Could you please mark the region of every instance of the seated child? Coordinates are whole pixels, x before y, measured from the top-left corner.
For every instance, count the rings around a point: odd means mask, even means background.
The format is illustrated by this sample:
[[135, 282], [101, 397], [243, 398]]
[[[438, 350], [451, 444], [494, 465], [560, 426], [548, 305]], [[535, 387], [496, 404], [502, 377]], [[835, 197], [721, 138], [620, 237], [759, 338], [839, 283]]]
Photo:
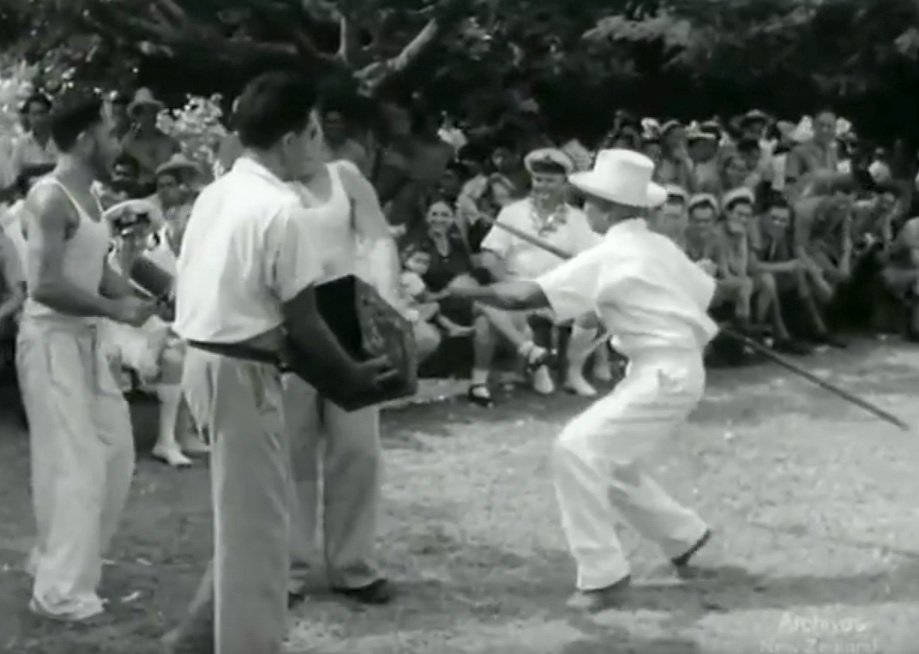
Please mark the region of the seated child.
[[446, 293], [433, 293], [429, 291], [423, 279], [430, 266], [430, 256], [426, 251], [416, 248], [409, 248], [403, 258], [403, 271], [401, 277], [402, 290], [408, 301], [408, 317], [415, 327], [415, 335], [418, 346], [419, 356], [422, 360], [435, 352], [441, 341], [441, 332], [449, 338], [465, 337], [473, 334], [474, 328], [470, 326], [461, 326], [443, 315], [438, 302], [448, 296]]

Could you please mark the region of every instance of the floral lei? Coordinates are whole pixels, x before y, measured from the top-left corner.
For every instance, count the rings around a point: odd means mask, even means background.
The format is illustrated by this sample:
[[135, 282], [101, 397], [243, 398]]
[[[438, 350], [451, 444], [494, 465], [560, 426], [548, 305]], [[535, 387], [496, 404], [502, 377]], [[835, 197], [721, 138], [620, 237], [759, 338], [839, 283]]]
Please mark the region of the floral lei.
[[543, 220], [540, 215], [536, 199], [531, 197], [529, 202], [530, 208], [530, 216], [537, 234], [541, 236], [555, 231], [562, 225], [566, 223], [569, 209], [568, 204], [563, 200], [557, 204], [547, 218]]

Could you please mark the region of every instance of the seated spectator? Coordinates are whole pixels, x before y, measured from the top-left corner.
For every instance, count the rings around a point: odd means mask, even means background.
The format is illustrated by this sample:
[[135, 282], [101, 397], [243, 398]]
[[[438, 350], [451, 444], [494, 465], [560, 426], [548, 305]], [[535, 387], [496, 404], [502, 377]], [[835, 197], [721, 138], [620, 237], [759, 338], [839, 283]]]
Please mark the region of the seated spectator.
[[[852, 238], [852, 206], [854, 186], [851, 176], [835, 174], [829, 177], [821, 177], [809, 185], [803, 197], [794, 204], [794, 241], [795, 255], [805, 267], [816, 299], [825, 311], [836, 298], [837, 290], [851, 278], [853, 249]], [[819, 326], [815, 337], [820, 343], [843, 348], [845, 344], [831, 334], [825, 318], [815, 321]]]
[[[428, 234], [412, 249], [428, 253], [428, 269], [421, 277], [428, 291], [437, 297], [452, 285], [478, 285], [476, 269], [460, 235], [450, 205], [440, 200], [431, 205], [427, 213]], [[546, 350], [535, 345], [529, 335], [509, 315], [494, 309], [450, 297], [439, 302], [439, 314], [460, 328], [473, 324], [475, 337], [473, 345], [476, 362], [486, 357], [490, 364], [494, 349], [494, 336], [501, 336], [518, 349], [529, 363], [546, 359]], [[478, 381], [474, 371], [468, 397], [477, 404], [488, 405], [492, 402], [489, 388]]]
[[788, 306], [812, 301], [801, 264], [794, 256], [791, 238], [791, 208], [781, 195], [775, 194], [768, 198], [766, 213], [753, 223], [750, 241], [750, 258], [756, 294], [754, 315], [759, 324], [770, 324], [774, 349], [787, 354], [802, 355], [810, 353], [813, 349], [793, 337], [786, 322], [784, 310]]
[[817, 114], [813, 122], [813, 134], [810, 138], [792, 148], [786, 159], [785, 168], [786, 184], [790, 189], [794, 197], [798, 197], [805, 186], [816, 176], [822, 176], [838, 173], [839, 158], [836, 128], [836, 116], [834, 112], [826, 110]]
[[737, 153], [744, 161], [746, 168], [749, 172], [742, 185], [758, 193], [762, 184], [771, 186], [772, 178], [772, 168], [771, 157], [764, 150], [759, 139], [748, 137], [740, 140], [737, 145]]
[[650, 227], [655, 231], [668, 237], [682, 248], [685, 243], [685, 234], [687, 226], [687, 204], [689, 197], [686, 191], [682, 188], [674, 185], [666, 186], [667, 194], [667, 200], [654, 214], [650, 222]]
[[496, 173], [484, 178], [484, 183], [478, 196], [474, 196], [465, 192], [461, 194], [457, 202], [457, 215], [460, 229], [464, 230], [466, 242], [473, 257], [473, 262], [478, 265], [481, 252], [481, 245], [491, 228], [491, 223], [502, 209], [513, 202], [513, 183], [502, 175]]
[[731, 190], [743, 187], [751, 188], [749, 183], [752, 181], [751, 172], [746, 160], [741, 154], [735, 151], [729, 151], [721, 158], [720, 167], [720, 178], [721, 188], [725, 190]]
[[721, 189], [719, 165], [719, 145], [720, 133], [717, 126], [709, 126], [707, 130], [700, 126], [693, 126], [687, 133], [687, 142], [691, 168], [690, 172], [691, 190], [695, 193], [708, 193], [720, 196]]
[[[158, 316], [153, 316], [140, 328], [105, 320], [102, 326], [113, 364], [125, 366], [138, 376], [142, 388], [152, 390], [160, 401], [159, 427], [157, 441], [152, 451], [153, 456], [173, 467], [189, 466], [193, 461], [186, 455], [207, 453], [209, 449], [193, 423], [181, 390], [181, 380], [185, 348], [181, 340], [171, 332], [170, 325]], [[153, 226], [153, 217], [158, 209], [146, 200], [135, 200], [110, 208], [104, 216], [113, 225], [115, 234], [114, 247], [110, 255], [110, 262], [117, 271], [130, 271], [138, 257], [144, 256]]]
[[737, 261], [737, 257], [729, 257], [727, 240], [724, 228], [718, 224], [718, 203], [714, 196], [703, 194], [691, 197], [688, 205], [689, 217], [685, 243], [686, 255], [716, 279], [716, 289], [711, 305], [712, 310], [720, 313], [726, 311], [742, 330], [749, 330], [751, 322], [751, 303], [753, 292], [753, 283], [747, 274], [741, 274], [738, 267], [744, 265]]
[[325, 141], [324, 156], [327, 162], [346, 160], [354, 164], [363, 175], [369, 179], [372, 173], [368, 152], [359, 142], [352, 137], [351, 126], [346, 113], [344, 103], [325, 103], [322, 108], [322, 124]]
[[500, 175], [511, 184], [511, 195], [516, 201], [526, 196], [528, 188], [527, 172], [514, 142], [509, 139], [499, 139], [495, 145], [491, 157], [492, 171]]
[[133, 157], [139, 164], [139, 184], [145, 189], [154, 185], [156, 169], [169, 160], [169, 158], [180, 151], [179, 142], [161, 131], [157, 126], [158, 113], [166, 106], [155, 98], [149, 89], [141, 88], [136, 93], [127, 111], [133, 122], [132, 128], [122, 141], [123, 151]]
[[[574, 166], [566, 154], [554, 149], [541, 149], [531, 152], [525, 159], [525, 165], [531, 176], [532, 190], [530, 197], [508, 205], [500, 212], [497, 221], [545, 240], [568, 252], [576, 253], [594, 246], [601, 237], [592, 231], [584, 212], [564, 202], [568, 176]], [[533, 279], [560, 264], [561, 259], [495, 226], [482, 243], [482, 262], [494, 279]], [[568, 344], [566, 358], [568, 364], [564, 384], [566, 389], [583, 396], [595, 395], [596, 391], [583, 376], [583, 369], [592, 352], [596, 334], [596, 327], [575, 322]], [[487, 382], [496, 343], [494, 329], [481, 334], [473, 375], [473, 391], [485, 397], [487, 390]], [[550, 314], [509, 315], [505, 312], [497, 312], [512, 318], [522, 333], [528, 323], [541, 347], [549, 349], [553, 320]], [[555, 383], [547, 366], [541, 366], [533, 373], [533, 389], [542, 394], [554, 393]]]
[[31, 172], [37, 167], [54, 166], [58, 152], [51, 134], [51, 127], [50, 116], [52, 108], [52, 103], [49, 97], [41, 93], [33, 93], [23, 104], [22, 110], [29, 130], [18, 139], [14, 145], [11, 156], [11, 166], [14, 179], [19, 177], [23, 172]]
[[115, 161], [112, 167], [110, 177], [107, 183], [99, 183], [97, 187], [97, 194], [104, 209], [106, 209], [126, 201], [142, 197], [144, 189], [139, 185], [139, 163], [130, 155], [122, 153]]
[[919, 217], [913, 217], [905, 223], [894, 240], [885, 258], [885, 265], [883, 271], [883, 279], [889, 289], [902, 299], [908, 310], [907, 338], [913, 342], [919, 342]]
[[430, 269], [431, 257], [429, 251], [409, 246], [403, 256], [403, 271], [401, 277], [402, 290], [407, 300], [408, 317], [413, 325], [420, 364], [437, 350], [442, 340], [442, 334], [449, 338], [472, 336], [474, 330], [473, 326], [461, 326], [443, 314], [439, 302], [447, 297], [445, 293], [432, 293], [424, 281], [424, 277]]
[[660, 160], [656, 167], [656, 176], [660, 183], [665, 185], [671, 184], [690, 189], [692, 185], [692, 162], [688, 154], [686, 130], [683, 125], [676, 121], [668, 121], [661, 128], [660, 134], [661, 144], [661, 151]]
[[157, 206], [165, 217], [172, 212], [189, 213], [194, 196], [192, 188], [196, 181], [202, 175], [198, 165], [181, 154], [176, 154], [157, 168], [154, 174], [155, 193], [147, 199]]

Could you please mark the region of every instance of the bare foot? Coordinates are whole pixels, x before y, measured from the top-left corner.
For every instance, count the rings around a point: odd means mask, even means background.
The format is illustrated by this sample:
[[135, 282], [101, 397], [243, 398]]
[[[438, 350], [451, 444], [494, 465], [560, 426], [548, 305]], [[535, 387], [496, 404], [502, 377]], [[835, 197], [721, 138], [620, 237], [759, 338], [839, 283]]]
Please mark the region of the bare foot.
[[185, 456], [181, 450], [177, 445], [167, 446], [163, 446], [157, 445], [152, 451], [153, 456], [159, 459], [172, 467], [186, 467], [192, 465], [192, 460]]

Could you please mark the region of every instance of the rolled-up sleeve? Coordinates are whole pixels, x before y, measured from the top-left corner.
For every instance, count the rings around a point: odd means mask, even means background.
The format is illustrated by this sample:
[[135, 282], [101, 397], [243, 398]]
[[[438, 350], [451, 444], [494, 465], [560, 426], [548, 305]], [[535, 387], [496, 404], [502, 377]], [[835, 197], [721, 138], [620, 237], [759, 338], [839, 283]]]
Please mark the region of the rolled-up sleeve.
[[536, 279], [537, 283], [546, 297], [559, 322], [564, 322], [595, 310], [598, 279], [600, 275], [602, 259], [598, 250], [592, 250], [576, 256]]
[[303, 228], [305, 221], [297, 214], [302, 210], [292, 207], [278, 213], [270, 225], [266, 237], [265, 268], [264, 272], [267, 285], [281, 302], [288, 302], [305, 288], [315, 283], [320, 278], [322, 271], [321, 260], [311, 239]]

